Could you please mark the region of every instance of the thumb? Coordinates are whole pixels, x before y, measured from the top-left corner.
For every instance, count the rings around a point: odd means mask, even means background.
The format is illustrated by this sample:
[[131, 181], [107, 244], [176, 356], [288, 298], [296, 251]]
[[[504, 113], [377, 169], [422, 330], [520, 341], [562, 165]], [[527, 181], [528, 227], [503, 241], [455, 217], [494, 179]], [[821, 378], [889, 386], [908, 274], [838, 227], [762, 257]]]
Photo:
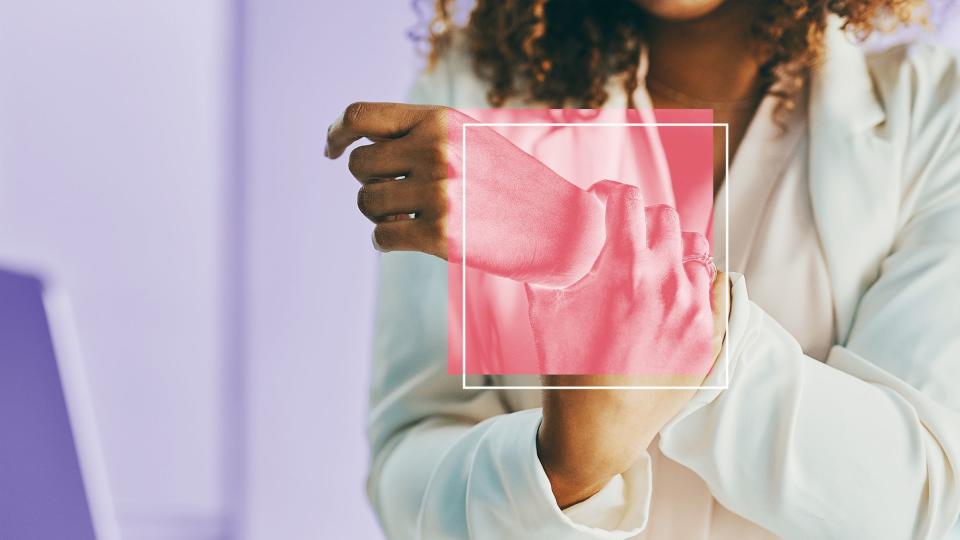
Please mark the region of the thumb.
[[706, 293], [715, 277], [716, 271], [711, 255], [710, 244], [704, 235], [698, 232], [686, 232], [682, 233], [682, 264], [687, 277], [696, 290], [702, 292], [705, 299]]
[[590, 187], [589, 191], [599, 198], [605, 209], [605, 219], [606, 239], [603, 250], [606, 256], [618, 259], [624, 258], [626, 262], [634, 262], [638, 254], [646, 249], [646, 229], [644, 203], [640, 190], [635, 186], [611, 180], [603, 180]]

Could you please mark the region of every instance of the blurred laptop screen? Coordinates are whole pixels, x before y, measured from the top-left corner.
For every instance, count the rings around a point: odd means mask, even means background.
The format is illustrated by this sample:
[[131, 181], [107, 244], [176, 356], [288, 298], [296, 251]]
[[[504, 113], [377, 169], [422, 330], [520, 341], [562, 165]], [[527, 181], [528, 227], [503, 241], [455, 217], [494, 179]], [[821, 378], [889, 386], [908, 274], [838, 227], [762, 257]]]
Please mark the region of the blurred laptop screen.
[[34, 540], [59, 539], [83, 540], [96, 538], [71, 426], [50, 328], [43, 300], [43, 284], [38, 278], [0, 271], [0, 539]]

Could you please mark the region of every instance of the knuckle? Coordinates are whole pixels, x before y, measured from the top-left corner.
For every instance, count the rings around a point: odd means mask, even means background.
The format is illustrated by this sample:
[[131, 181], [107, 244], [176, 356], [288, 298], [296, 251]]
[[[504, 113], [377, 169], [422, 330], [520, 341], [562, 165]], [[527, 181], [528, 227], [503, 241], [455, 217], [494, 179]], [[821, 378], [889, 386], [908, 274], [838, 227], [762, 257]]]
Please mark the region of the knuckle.
[[662, 219], [670, 226], [679, 230], [680, 222], [680, 218], [679, 214], [676, 209], [671, 206], [665, 206], [662, 210]]
[[447, 150], [444, 144], [437, 142], [439, 143], [431, 144], [427, 149], [427, 158], [432, 166], [442, 166], [445, 174], [447, 162]]
[[666, 222], [679, 221], [679, 216], [674, 208], [665, 204], [654, 204], [656, 205], [647, 206], [646, 211], [652, 221]]
[[680, 222], [679, 215], [673, 207], [663, 204], [652, 205], [645, 208], [645, 220], [647, 224], [647, 233], [649, 240], [658, 243], [662, 243], [669, 240], [679, 242], [680, 236]]
[[444, 179], [448, 177], [450, 172], [448, 167], [444, 164], [435, 164], [430, 167], [428, 174], [428, 179], [435, 181]]
[[446, 178], [449, 174], [448, 157], [446, 149], [443, 145], [431, 145], [427, 151], [427, 155], [428, 169], [431, 179], [437, 179]]
[[443, 182], [433, 182], [428, 189], [426, 198], [429, 204], [435, 211], [439, 215], [444, 215], [447, 213], [449, 204], [447, 199], [446, 184]]
[[702, 258], [709, 257], [710, 247], [709, 243], [706, 238], [702, 233], [693, 231], [685, 231], [681, 233], [682, 237], [683, 251], [686, 256]]
[[445, 179], [449, 177], [454, 176], [449, 166], [445, 163], [438, 163], [434, 168], [433, 173], [434, 179], [439, 180]]
[[343, 115], [343, 125], [347, 127], [355, 126], [357, 122], [365, 112], [367, 108], [367, 104], [363, 102], [354, 102], [347, 106]]
[[378, 192], [369, 185], [364, 185], [358, 190], [357, 203], [358, 207], [363, 214], [369, 216], [374, 212], [379, 196]]
[[433, 219], [424, 223], [423, 234], [430, 243], [444, 243], [445, 247], [445, 227], [443, 219]]
[[361, 175], [363, 164], [366, 159], [366, 155], [365, 147], [361, 146], [353, 150], [350, 154], [348, 160], [348, 170], [355, 176]]
[[443, 106], [436, 106], [428, 110], [425, 114], [425, 119], [431, 122], [441, 122], [445, 118], [447, 107]]
[[457, 112], [453, 109], [446, 107], [432, 107], [421, 114], [418, 124], [418, 132], [434, 138], [441, 138], [445, 140], [449, 139], [451, 132], [450, 128], [454, 125]]

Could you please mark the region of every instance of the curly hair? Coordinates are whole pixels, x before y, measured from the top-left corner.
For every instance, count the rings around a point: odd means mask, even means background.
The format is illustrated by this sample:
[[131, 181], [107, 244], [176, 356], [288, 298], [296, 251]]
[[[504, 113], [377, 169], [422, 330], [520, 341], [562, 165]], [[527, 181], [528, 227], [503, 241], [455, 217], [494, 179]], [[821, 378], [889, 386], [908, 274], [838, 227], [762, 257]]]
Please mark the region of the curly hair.
[[[489, 86], [487, 98], [491, 106], [501, 106], [508, 98], [515, 97], [556, 107], [574, 106], [588, 108], [600, 107], [608, 99], [607, 82], [620, 77], [631, 107], [638, 82], [637, 73], [642, 43], [643, 11], [631, 0], [478, 0], [463, 29], [476, 72]], [[759, 75], [763, 91], [780, 97], [787, 108], [791, 108], [790, 97], [804, 86], [807, 72], [822, 58], [827, 16], [832, 13], [842, 17], [844, 30], [861, 40], [875, 31], [888, 31], [900, 25], [915, 22], [926, 24], [926, 2], [922, 0], [789, 0], [767, 1], [755, 0], [758, 12], [752, 27], [752, 38], [760, 66]], [[424, 39], [429, 43], [431, 66], [450, 44], [456, 28], [452, 11], [455, 0], [434, 0], [434, 15]]]

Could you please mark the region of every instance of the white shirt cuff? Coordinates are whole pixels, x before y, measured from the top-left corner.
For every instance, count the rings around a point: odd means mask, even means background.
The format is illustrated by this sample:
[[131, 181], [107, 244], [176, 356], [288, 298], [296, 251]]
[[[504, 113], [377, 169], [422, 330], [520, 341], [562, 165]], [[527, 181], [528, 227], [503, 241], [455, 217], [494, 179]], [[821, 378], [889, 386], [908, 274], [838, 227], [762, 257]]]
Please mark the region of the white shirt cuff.
[[645, 452], [631, 468], [621, 475], [616, 475], [597, 493], [588, 499], [564, 509], [563, 513], [574, 522], [589, 527], [611, 530], [638, 531], [645, 529], [652, 492], [652, 465], [649, 454]]
[[[502, 520], [505, 516], [496, 512], [494, 507], [503, 505], [505, 500], [513, 504], [512, 512], [522, 523], [518, 530], [536, 530], [535, 538], [567, 539], [586, 538], [618, 540], [631, 537], [639, 533], [646, 524], [651, 494], [649, 459], [623, 474], [618, 495], [616, 483], [596, 501], [584, 501], [582, 508], [574, 511], [580, 520], [593, 523], [600, 522], [600, 514], [608, 516], [620, 513], [619, 523], [613, 528], [592, 526], [574, 520], [560, 509], [553, 494], [549, 480], [538, 457], [536, 444], [537, 434], [542, 418], [542, 409], [533, 409], [498, 417], [485, 436], [481, 449], [474, 457], [474, 472], [485, 470], [485, 474], [473, 474], [467, 496], [475, 513], [482, 508], [489, 508], [491, 515], [481, 519]], [[597, 511], [597, 520], [590, 516]]]

